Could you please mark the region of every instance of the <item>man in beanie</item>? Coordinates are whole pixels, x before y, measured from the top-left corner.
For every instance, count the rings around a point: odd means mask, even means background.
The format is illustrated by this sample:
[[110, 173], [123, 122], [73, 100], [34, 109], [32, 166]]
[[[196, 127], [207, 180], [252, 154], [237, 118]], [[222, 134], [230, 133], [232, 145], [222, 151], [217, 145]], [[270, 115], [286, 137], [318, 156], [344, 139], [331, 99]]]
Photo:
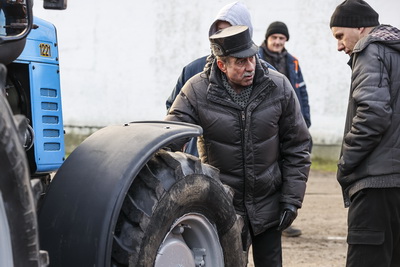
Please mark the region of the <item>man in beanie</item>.
[[[258, 48], [251, 39], [248, 26], [231, 26], [215, 33], [210, 38], [213, 53], [216, 57], [209, 68], [191, 78], [184, 86], [174, 102], [166, 118], [169, 121], [180, 121], [200, 125], [203, 129], [203, 134], [199, 139], [198, 145], [201, 161], [219, 168], [221, 181], [234, 189], [234, 205], [237, 213], [244, 217], [245, 227], [244, 232], [249, 231], [252, 242], [254, 263], [256, 267], [272, 266], [277, 267], [282, 266], [281, 231], [290, 226], [297, 215], [297, 209], [302, 206], [310, 164], [310, 155], [308, 150], [310, 137], [307, 127], [302, 117], [300, 107], [295, 92], [287, 79], [278, 72], [264, 67], [256, 55]], [[185, 140], [169, 145], [174, 150], [180, 150]]]
[[331, 18], [330, 25], [333, 35], [337, 39], [338, 51], [343, 51], [350, 56], [349, 64], [352, 70], [352, 76], [348, 108], [341, 154], [338, 164], [337, 178], [342, 188], [345, 206], [349, 207], [348, 214], [348, 242], [347, 266], [358, 266], [362, 267], [375, 266], [400, 266], [400, 126], [400, 30], [389, 25], [380, 25], [377, 12], [363, 0], [346, 0], [337, 7]]
[[[298, 59], [296, 58], [287, 51], [284, 44], [289, 40], [289, 32], [285, 23], [277, 21], [270, 24], [266, 32], [265, 39], [259, 48], [259, 54], [260, 58], [268, 62], [277, 70], [288, 78], [298, 97], [303, 117], [308, 127], [312, 126], [311, 125], [310, 110], [307, 91]], [[296, 237], [301, 235], [301, 230], [293, 227], [289, 227], [281, 233], [287, 237]], [[310, 144], [310, 153], [312, 148], [312, 141]]]
[[308, 99], [308, 94], [299, 63], [298, 59], [289, 53], [285, 48], [285, 44], [289, 39], [289, 32], [285, 23], [277, 21], [270, 24], [266, 32], [265, 39], [259, 48], [259, 54], [260, 58], [268, 62], [277, 70], [288, 78], [294, 89], [299, 100], [303, 116], [308, 127], [311, 127], [310, 109]]

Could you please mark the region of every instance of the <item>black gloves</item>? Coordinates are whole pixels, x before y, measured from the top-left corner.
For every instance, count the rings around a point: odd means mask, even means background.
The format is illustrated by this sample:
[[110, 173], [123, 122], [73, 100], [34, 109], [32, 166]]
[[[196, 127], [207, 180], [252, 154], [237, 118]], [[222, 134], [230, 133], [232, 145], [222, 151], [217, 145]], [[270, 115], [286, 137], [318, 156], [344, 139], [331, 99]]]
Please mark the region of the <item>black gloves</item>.
[[280, 223], [277, 230], [282, 231], [290, 226], [294, 220], [297, 216], [297, 207], [291, 204], [284, 203], [283, 205], [280, 222]]

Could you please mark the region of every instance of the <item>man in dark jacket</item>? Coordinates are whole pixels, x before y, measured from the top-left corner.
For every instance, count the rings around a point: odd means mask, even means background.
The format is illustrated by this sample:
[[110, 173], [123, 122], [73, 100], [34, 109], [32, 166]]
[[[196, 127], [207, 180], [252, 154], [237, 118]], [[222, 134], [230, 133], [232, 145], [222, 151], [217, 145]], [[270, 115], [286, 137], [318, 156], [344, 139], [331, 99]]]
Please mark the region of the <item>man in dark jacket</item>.
[[288, 78], [295, 91], [300, 103], [302, 113], [308, 128], [311, 126], [310, 110], [307, 91], [298, 59], [292, 55], [286, 50], [285, 45], [289, 38], [289, 32], [285, 23], [277, 21], [270, 24], [266, 32], [265, 39], [259, 48], [259, 54], [260, 58], [268, 62], [277, 70]]
[[[287, 77], [295, 91], [298, 98], [303, 116], [308, 128], [311, 126], [310, 108], [309, 106], [308, 95], [306, 87], [298, 60], [285, 49], [285, 44], [289, 39], [289, 32], [285, 23], [277, 21], [270, 24], [266, 32], [265, 39], [259, 48], [259, 54], [260, 58], [268, 62], [278, 71]], [[301, 230], [291, 226], [281, 233], [287, 237], [296, 237], [301, 235]], [[310, 144], [310, 153], [312, 148], [312, 141]]]
[[[203, 129], [203, 134], [199, 139], [199, 153], [202, 161], [219, 168], [221, 181], [234, 189], [234, 205], [238, 214], [242, 215], [251, 234], [255, 266], [282, 266], [281, 231], [291, 225], [297, 214], [297, 209], [302, 206], [310, 164], [310, 156], [308, 150], [310, 135], [301, 113], [299, 104], [295, 93], [287, 78], [278, 72], [264, 68], [256, 55], [258, 48], [251, 39], [248, 26], [231, 26], [214, 34], [210, 38], [213, 54], [217, 57], [207, 71], [196, 75], [185, 84], [172, 106], [165, 120], [186, 122], [200, 125]], [[179, 150], [185, 141], [178, 144], [171, 144], [172, 149]]]
[[331, 18], [330, 25], [333, 35], [338, 40], [338, 50], [343, 51], [350, 56], [349, 64], [352, 69], [351, 87], [341, 155], [338, 164], [337, 178], [343, 190], [345, 207], [349, 207], [348, 216], [348, 244], [347, 263], [348, 267], [358, 266], [362, 267], [375, 266], [400, 266], [400, 126], [400, 103], [399, 99], [400, 81], [400, 30], [389, 25], [379, 25], [377, 12], [363, 0], [346, 0], [336, 8]]

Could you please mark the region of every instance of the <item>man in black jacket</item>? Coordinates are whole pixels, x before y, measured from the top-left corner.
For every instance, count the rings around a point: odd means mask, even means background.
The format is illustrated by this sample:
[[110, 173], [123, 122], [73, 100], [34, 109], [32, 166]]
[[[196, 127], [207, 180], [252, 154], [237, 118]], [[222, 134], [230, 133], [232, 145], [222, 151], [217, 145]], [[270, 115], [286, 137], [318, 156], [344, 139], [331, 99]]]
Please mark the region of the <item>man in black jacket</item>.
[[[310, 108], [309, 104], [307, 91], [298, 59], [288, 52], [285, 46], [286, 43], [289, 39], [289, 31], [286, 24], [279, 21], [275, 21], [268, 26], [265, 36], [265, 38], [259, 48], [259, 54], [260, 58], [271, 64], [275, 69], [286, 76], [289, 80], [298, 97], [302, 113], [307, 126], [310, 127], [311, 123]], [[282, 232], [282, 235], [288, 237], [297, 237], [302, 234], [301, 230], [291, 226]], [[312, 149], [312, 141], [310, 144], [310, 154]]]
[[[209, 69], [196, 75], [185, 84], [172, 106], [165, 120], [186, 122], [200, 125], [203, 129], [203, 134], [199, 139], [198, 147], [201, 160], [219, 169], [221, 181], [234, 189], [234, 205], [237, 213], [243, 216], [246, 226], [251, 236], [254, 262], [256, 267], [272, 266], [277, 267], [282, 266], [281, 231], [290, 226], [297, 215], [297, 209], [301, 207], [304, 196], [310, 165], [310, 157], [308, 149], [310, 141], [310, 136], [302, 115], [297, 97], [287, 78], [283, 75], [262, 65], [256, 56], [258, 48], [251, 39], [248, 26], [231, 26], [216, 33], [210, 37], [211, 47], [216, 58]], [[172, 150], [180, 150], [186, 139], [179, 143], [171, 144]]]
[[259, 54], [260, 58], [268, 62], [278, 71], [286, 76], [291, 83], [299, 100], [303, 116], [308, 127], [311, 127], [311, 122], [310, 109], [307, 89], [306, 86], [299, 63], [298, 59], [288, 52], [285, 46], [286, 42], [289, 41], [289, 31], [287, 25], [284, 23], [279, 21], [275, 21], [268, 26], [265, 36], [265, 38], [259, 48]]
[[348, 109], [341, 155], [338, 164], [337, 178], [343, 190], [345, 206], [349, 207], [348, 216], [348, 244], [347, 263], [348, 267], [358, 266], [362, 267], [375, 266], [400, 266], [400, 129], [399, 125], [400, 121], [400, 30], [389, 25], [380, 25], [378, 19], [378, 13], [374, 10], [363, 0], [346, 0], [336, 8], [331, 18], [330, 26], [333, 34], [338, 42], [338, 50], [343, 51], [350, 56], [349, 64], [352, 69], [352, 76]]

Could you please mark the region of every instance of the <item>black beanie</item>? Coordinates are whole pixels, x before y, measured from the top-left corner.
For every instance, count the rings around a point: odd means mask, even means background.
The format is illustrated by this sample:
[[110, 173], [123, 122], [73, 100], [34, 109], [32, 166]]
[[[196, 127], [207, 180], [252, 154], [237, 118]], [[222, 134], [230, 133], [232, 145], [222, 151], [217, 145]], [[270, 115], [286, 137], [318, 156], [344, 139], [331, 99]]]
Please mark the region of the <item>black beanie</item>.
[[365, 1], [361, 0], [347, 0], [337, 6], [331, 18], [330, 24], [330, 28], [335, 27], [343, 27], [352, 28], [367, 27], [378, 26], [379, 22], [378, 20], [379, 16], [377, 12], [369, 5]]
[[289, 32], [287, 27], [285, 23], [278, 21], [277, 21], [270, 24], [266, 32], [265, 39], [268, 39], [269, 36], [273, 34], [277, 34], [277, 33], [285, 35], [287, 39], [288, 42], [289, 38]]

